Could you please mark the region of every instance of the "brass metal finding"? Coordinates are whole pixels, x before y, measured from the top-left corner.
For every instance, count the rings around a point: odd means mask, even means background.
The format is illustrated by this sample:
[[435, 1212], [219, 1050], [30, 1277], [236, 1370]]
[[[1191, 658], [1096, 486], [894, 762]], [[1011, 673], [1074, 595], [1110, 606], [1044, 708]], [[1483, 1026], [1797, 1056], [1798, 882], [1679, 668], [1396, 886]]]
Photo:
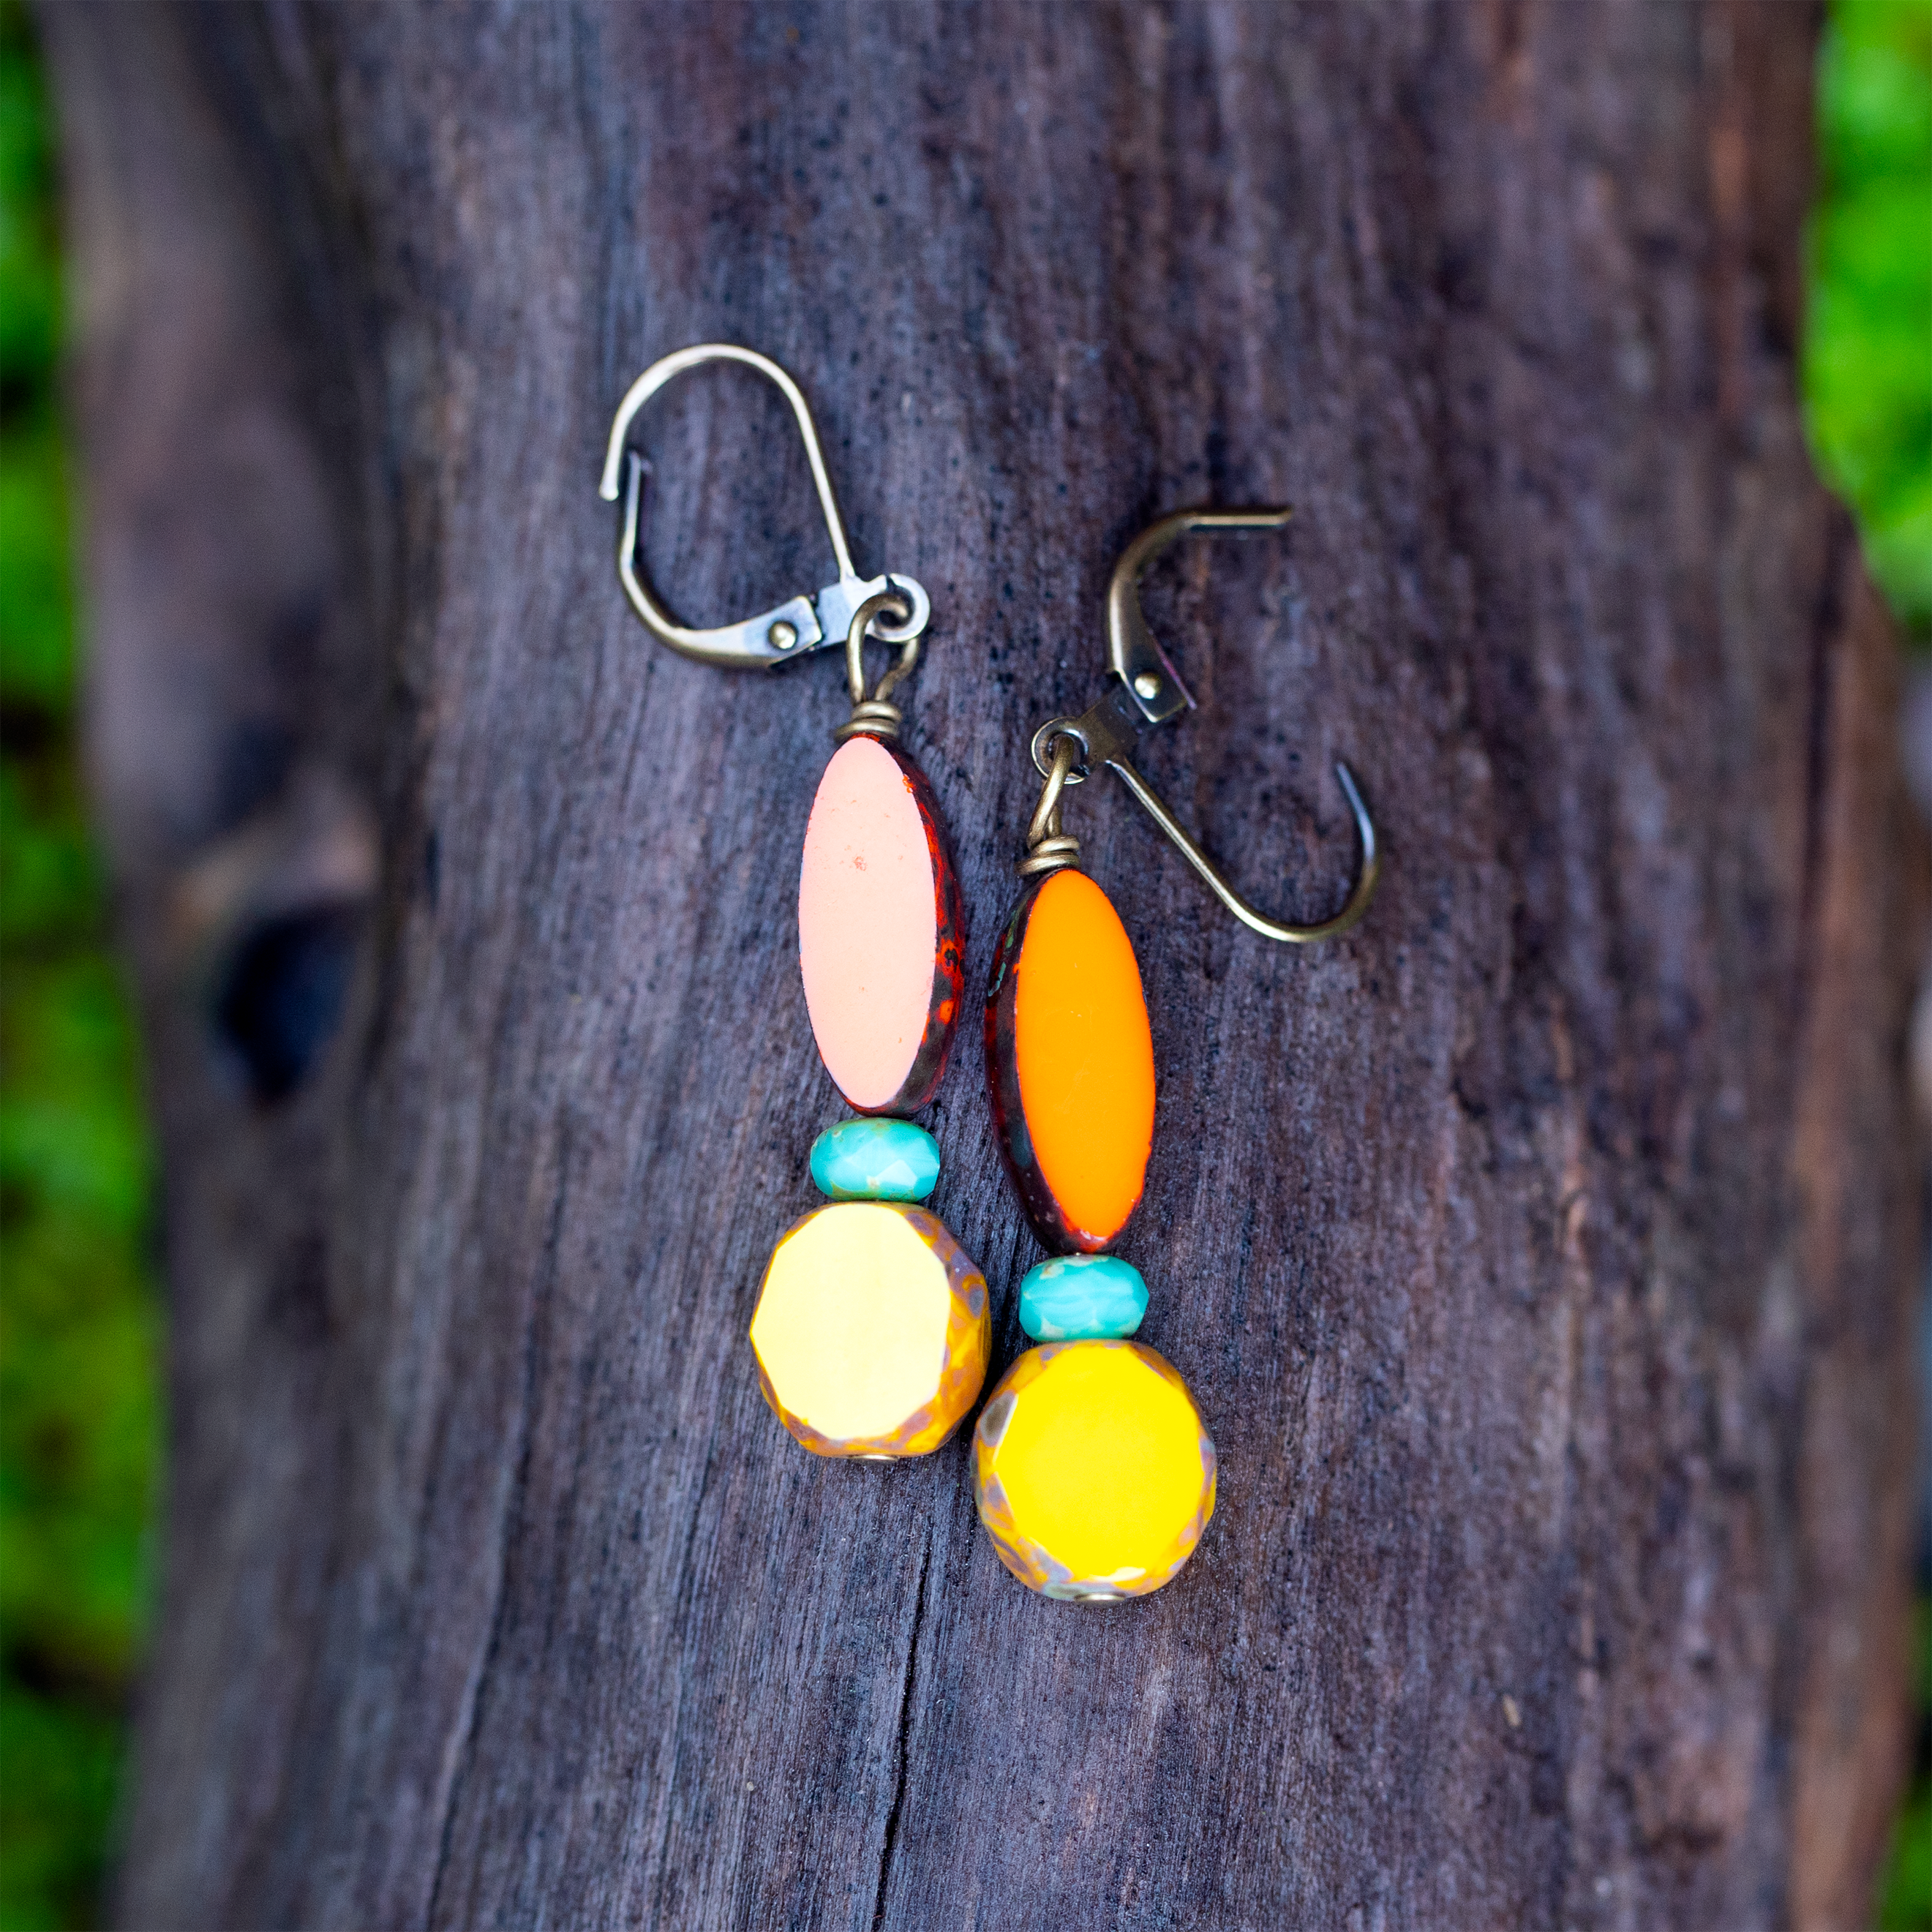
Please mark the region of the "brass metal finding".
[[918, 659], [920, 638], [916, 634], [904, 639], [897, 662], [886, 670], [869, 697], [866, 693], [862, 652], [868, 627], [882, 613], [895, 610], [902, 624], [910, 613], [909, 601], [895, 590], [886, 590], [868, 596], [854, 610], [846, 638], [848, 682], [852, 706], [850, 718], [832, 733], [838, 742], [858, 734], [884, 738], [896, 738], [904, 719], [900, 708], [886, 701], [888, 694], [909, 674]]
[[[878, 592], [892, 592], [889, 602], [902, 614], [897, 622], [874, 620], [873, 635], [888, 643], [905, 644], [917, 639], [930, 620], [930, 599], [916, 580], [898, 574], [861, 580], [856, 574], [809, 406], [797, 384], [779, 364], [756, 352], [732, 344], [702, 343], [672, 353], [651, 364], [627, 391], [612, 423], [599, 493], [608, 502], [624, 499], [616, 558], [619, 579], [636, 614], [655, 638], [683, 655], [724, 668], [770, 667], [838, 643], [846, 636], [854, 611], [870, 598], [879, 611]], [[634, 422], [646, 403], [672, 380], [693, 368], [716, 361], [750, 368], [777, 386], [791, 409], [805, 447], [838, 573], [836, 582], [740, 622], [706, 629], [681, 626], [658, 599], [639, 567], [638, 552], [645, 460], [626, 446]]]
[[1081, 754], [1081, 745], [1072, 736], [1062, 734], [1055, 742], [1045, 786], [1028, 830], [1026, 853], [1016, 868], [1021, 878], [1036, 877], [1070, 866], [1077, 862], [1080, 842], [1062, 830], [1060, 796], [1067, 783], [1079, 782], [1074, 773]]
[[1251, 930], [1280, 943], [1308, 944], [1336, 937], [1357, 923], [1366, 911], [1378, 878], [1379, 860], [1375, 826], [1348, 766], [1338, 762], [1334, 770], [1354, 819], [1360, 852], [1355, 881], [1345, 904], [1330, 919], [1305, 926], [1277, 921], [1258, 911], [1234, 890], [1135, 766], [1130, 756], [1142, 730], [1170, 722], [1195, 706], [1191, 694], [1146, 625], [1138, 597], [1139, 578], [1154, 557], [1182, 536], [1194, 533], [1244, 534], [1280, 529], [1292, 513], [1284, 508], [1238, 510], [1192, 509], [1174, 512], [1149, 526], [1123, 552], [1110, 580], [1107, 603], [1109, 666], [1118, 681], [1095, 705], [1079, 717], [1051, 718], [1033, 735], [1030, 754], [1046, 784], [1029, 830], [1028, 852], [1018, 868], [1025, 876], [1071, 862], [1057, 847], [1078, 845], [1060, 831], [1060, 799], [1065, 788], [1081, 783], [1096, 762], [1112, 769], [1223, 905]]
[[1168, 722], [1195, 706], [1193, 698], [1145, 622], [1138, 596], [1140, 578], [1156, 558], [1181, 537], [1194, 534], [1256, 534], [1282, 529], [1292, 516], [1292, 508], [1282, 507], [1233, 509], [1195, 508], [1178, 511], [1159, 519], [1132, 540], [1118, 560], [1110, 578], [1106, 608], [1110, 668], [1126, 688], [1142, 718], [1149, 725]]

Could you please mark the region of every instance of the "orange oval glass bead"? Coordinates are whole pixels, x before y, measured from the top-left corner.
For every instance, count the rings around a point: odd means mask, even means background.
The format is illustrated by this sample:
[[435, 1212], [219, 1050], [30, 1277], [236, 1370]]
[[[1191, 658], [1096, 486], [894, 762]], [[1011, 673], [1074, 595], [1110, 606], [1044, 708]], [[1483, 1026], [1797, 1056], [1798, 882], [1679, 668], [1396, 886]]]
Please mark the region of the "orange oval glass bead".
[[1156, 1096], [1152, 1047], [1145, 1000], [1131, 942], [1107, 896], [1085, 874], [1066, 868], [1048, 875], [1027, 892], [1009, 920], [996, 955], [986, 1012], [987, 1062], [998, 1137], [1024, 1206], [1043, 1242], [1060, 1251], [1102, 1252], [1117, 1239], [1141, 1197], [1151, 1143]]
[[962, 909], [935, 802], [925, 776], [896, 746], [860, 734], [842, 744], [829, 763], [816, 794], [806, 830], [799, 894], [800, 966], [811, 1023], [823, 1062], [846, 1100], [859, 1112], [910, 1113], [930, 1100], [941, 1078], [963, 992]]

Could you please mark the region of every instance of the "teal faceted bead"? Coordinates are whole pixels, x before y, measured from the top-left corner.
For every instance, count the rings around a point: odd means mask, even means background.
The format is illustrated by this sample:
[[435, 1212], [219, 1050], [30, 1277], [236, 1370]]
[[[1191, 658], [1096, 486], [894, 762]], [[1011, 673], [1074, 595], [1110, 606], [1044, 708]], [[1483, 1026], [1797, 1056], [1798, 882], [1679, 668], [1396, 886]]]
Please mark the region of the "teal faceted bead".
[[913, 1123], [881, 1118], [860, 1118], [843, 1122], [821, 1134], [813, 1144], [808, 1161], [814, 1184], [832, 1200], [924, 1201], [932, 1192], [940, 1172], [940, 1152], [933, 1136]]
[[1031, 1269], [1022, 1282], [1019, 1307], [1020, 1323], [1027, 1334], [1038, 1342], [1123, 1339], [1135, 1334], [1144, 1318], [1149, 1296], [1142, 1276], [1132, 1265], [1112, 1256], [1082, 1254], [1049, 1259]]

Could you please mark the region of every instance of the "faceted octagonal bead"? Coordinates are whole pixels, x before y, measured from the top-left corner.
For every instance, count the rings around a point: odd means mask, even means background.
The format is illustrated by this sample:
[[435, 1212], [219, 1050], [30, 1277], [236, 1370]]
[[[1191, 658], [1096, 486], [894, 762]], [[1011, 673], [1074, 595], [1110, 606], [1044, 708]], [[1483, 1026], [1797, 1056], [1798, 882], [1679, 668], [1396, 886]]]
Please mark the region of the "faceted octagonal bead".
[[941, 1445], [970, 1410], [982, 1385], [990, 1349], [989, 1300], [982, 1274], [934, 1214], [896, 1202], [836, 1202], [806, 1216], [782, 1236], [768, 1265], [750, 1330], [764, 1394], [783, 1424], [802, 1445], [823, 1456], [892, 1458], [925, 1454]]
[[1030, 1349], [1008, 1371], [981, 1415], [974, 1436], [976, 1485], [980, 1516], [1004, 1564], [1026, 1585], [1052, 1598], [1097, 1604], [1148, 1594], [1172, 1579], [1191, 1556], [1214, 1508], [1215, 1449], [1180, 1375], [1155, 1350], [1131, 1341], [1082, 1340]]

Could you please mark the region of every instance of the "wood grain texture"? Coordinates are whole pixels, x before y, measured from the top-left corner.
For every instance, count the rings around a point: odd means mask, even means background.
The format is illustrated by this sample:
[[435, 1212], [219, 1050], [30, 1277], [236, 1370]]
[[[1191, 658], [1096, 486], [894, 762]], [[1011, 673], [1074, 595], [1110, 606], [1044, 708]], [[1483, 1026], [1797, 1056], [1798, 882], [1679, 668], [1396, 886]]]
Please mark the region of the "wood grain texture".
[[[1808, 7], [1436, 2], [1185, 8], [304, 8], [48, 10], [73, 186], [98, 778], [146, 1009], [166, 1162], [175, 1334], [168, 1570], [119, 1909], [129, 1926], [1250, 1927], [1858, 1924], [1902, 1756], [1916, 1164], [1901, 1047], [1923, 895], [1892, 750], [1893, 650], [1848, 531], [1808, 469], [1792, 387], [1814, 12]], [[1352, 862], [1333, 759], [1351, 760], [1388, 840], [1385, 884], [1364, 926], [1322, 949], [1270, 948], [1221, 915], [1117, 788], [1088, 787], [1069, 814], [1141, 950], [1162, 1087], [1147, 1201], [1124, 1246], [1154, 1293], [1144, 1335], [1188, 1376], [1221, 1453], [1220, 1513], [1183, 1580], [1141, 1605], [1088, 1614], [1027, 1596], [976, 1531], [962, 1444], [887, 1472], [812, 1460], [765, 1413], [744, 1332], [770, 1244], [811, 1202], [806, 1151], [838, 1110], [811, 1047], [790, 909], [806, 813], [843, 708], [833, 662], [739, 681], [653, 647], [622, 604], [596, 481], [610, 410], [652, 356], [719, 337], [775, 354], [812, 394], [862, 566], [916, 574], [936, 604], [909, 735], [952, 824], [968, 912], [969, 986], [991, 958], [1034, 787], [1024, 734], [1096, 694], [1106, 574], [1128, 537], [1178, 504], [1293, 501], [1288, 542], [1186, 548], [1149, 598], [1202, 706], [1148, 754], [1149, 774], [1264, 904], [1304, 919], [1334, 903]], [[688, 621], [722, 621], [822, 580], [804, 464], [776, 396], [727, 371], [653, 406], [650, 568]], [[190, 960], [364, 824], [380, 827], [356, 990], [330, 1053], [291, 1097], [263, 1106], [232, 1078]], [[936, 1109], [941, 1212], [994, 1286], [997, 1372], [1020, 1346], [1016, 1286], [1038, 1251], [1004, 1187], [969, 1025]], [[222, 779], [266, 736], [266, 777]]]

